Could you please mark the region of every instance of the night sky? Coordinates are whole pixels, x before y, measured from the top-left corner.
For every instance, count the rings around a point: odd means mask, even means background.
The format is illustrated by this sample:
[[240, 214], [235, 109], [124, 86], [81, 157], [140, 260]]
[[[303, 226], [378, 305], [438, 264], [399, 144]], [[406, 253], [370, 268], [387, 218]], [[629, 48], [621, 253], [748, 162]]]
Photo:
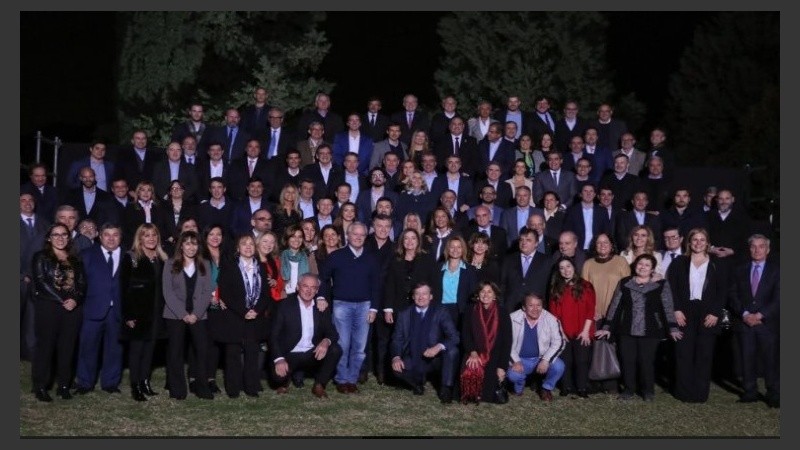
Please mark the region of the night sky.
[[[56, 135], [67, 141], [87, 142], [98, 128], [106, 128], [114, 121], [113, 86], [116, 33], [113, 12], [56, 12], [38, 13], [22, 12], [21, 17], [21, 130], [23, 153], [32, 146], [32, 137], [37, 129], [52, 137]], [[438, 107], [437, 95], [433, 85], [433, 74], [442, 53], [435, 27], [443, 13], [434, 12], [402, 13], [336, 13], [328, 13], [328, 20], [323, 25], [332, 47], [320, 70], [320, 75], [337, 83], [332, 93], [333, 109], [341, 114], [364, 109], [368, 96], [377, 95], [384, 99], [384, 111], [390, 113], [400, 109], [402, 96], [409, 91], [418, 95], [421, 104]], [[615, 88], [621, 93], [633, 92], [649, 107], [645, 127], [659, 122], [667, 93], [668, 76], [677, 69], [681, 52], [691, 40], [694, 27], [711, 14], [696, 12], [609, 12], [608, 62], [614, 73]], [[418, 56], [412, 65], [408, 58], [409, 54]], [[382, 38], [377, 40], [368, 33], [376, 34]]]

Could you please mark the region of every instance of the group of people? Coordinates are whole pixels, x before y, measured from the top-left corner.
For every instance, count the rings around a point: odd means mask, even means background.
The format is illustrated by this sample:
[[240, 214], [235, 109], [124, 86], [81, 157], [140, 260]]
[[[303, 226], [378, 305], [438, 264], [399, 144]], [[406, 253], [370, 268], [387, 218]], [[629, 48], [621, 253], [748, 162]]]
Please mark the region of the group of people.
[[[732, 188], [716, 189], [702, 205], [692, 203], [689, 190], [670, 181], [676, 163], [660, 127], [651, 131], [649, 151], [636, 150], [634, 137], [608, 104], [600, 105], [596, 121], [579, 119], [577, 101], [566, 101], [563, 116], [557, 119], [547, 98], [537, 98], [534, 112], [521, 111], [519, 98], [509, 95], [506, 107], [495, 111], [484, 101], [470, 120], [458, 116], [454, 97], [443, 98], [442, 111], [428, 118], [413, 95], [404, 97], [402, 111], [390, 117], [380, 114], [381, 100], [369, 99], [367, 113], [348, 115], [346, 122], [330, 109], [330, 96], [321, 93], [297, 124], [303, 138], [283, 127], [283, 110], [268, 105], [266, 89], [256, 89], [253, 106], [226, 111], [224, 125], [205, 124], [202, 104], [192, 104], [187, 122], [178, 124], [163, 155], [148, 145], [144, 130], [134, 132], [130, 147], [107, 161], [104, 141], [92, 142], [88, 157], [72, 163], [65, 190], [48, 185], [46, 165], [34, 164], [20, 194], [22, 353], [32, 360], [34, 392], [38, 400], [51, 401], [52, 363], [55, 354], [57, 394], [63, 398], [93, 390], [99, 377], [102, 390], [118, 393], [123, 370], [123, 345], [127, 345], [132, 397], [141, 402], [156, 393], [150, 383], [156, 341], [166, 337], [167, 388], [171, 398], [184, 399], [189, 391], [206, 400], [222, 391], [215, 380], [220, 366], [224, 368], [224, 391], [230, 397], [259, 395], [264, 377], [279, 395], [313, 375], [312, 394], [322, 398], [331, 379], [341, 394], [355, 394], [371, 372], [379, 383], [402, 383], [421, 396], [432, 373], [441, 401], [501, 401], [497, 392], [506, 389], [520, 396], [533, 377], [540, 398], [550, 402], [557, 386], [561, 395], [583, 398], [599, 390], [618, 392], [620, 399], [654, 399], [656, 356], [674, 340], [673, 395], [685, 402], [704, 402], [708, 398], [715, 345], [726, 311], [737, 333], [744, 402], [758, 400], [756, 367], [763, 366], [769, 406], [778, 406], [779, 269], [766, 235], [755, 233], [745, 211], [737, 206]], [[616, 340], [623, 377], [593, 385], [587, 377], [595, 339]]]

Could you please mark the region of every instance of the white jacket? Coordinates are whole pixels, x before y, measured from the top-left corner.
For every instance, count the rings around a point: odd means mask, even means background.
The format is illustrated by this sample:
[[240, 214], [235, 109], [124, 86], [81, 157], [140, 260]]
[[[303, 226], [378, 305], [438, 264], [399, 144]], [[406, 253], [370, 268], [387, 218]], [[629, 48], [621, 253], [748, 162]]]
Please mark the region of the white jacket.
[[[560, 321], [552, 314], [545, 310], [542, 310], [541, 315], [537, 323], [537, 329], [538, 345], [541, 358], [551, 363], [561, 354], [565, 347], [566, 343]], [[527, 326], [524, 311], [520, 309], [510, 314], [512, 329], [511, 364], [520, 361], [519, 353], [522, 345], [525, 327]]]

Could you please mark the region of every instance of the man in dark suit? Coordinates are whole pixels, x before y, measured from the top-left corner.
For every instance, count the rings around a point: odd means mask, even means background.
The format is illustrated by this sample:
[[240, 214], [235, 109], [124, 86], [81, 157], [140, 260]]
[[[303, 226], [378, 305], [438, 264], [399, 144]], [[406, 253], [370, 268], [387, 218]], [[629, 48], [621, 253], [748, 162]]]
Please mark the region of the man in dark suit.
[[449, 189], [457, 193], [457, 198], [456, 207], [460, 212], [465, 212], [476, 203], [473, 197], [474, 193], [472, 178], [468, 176], [463, 175], [461, 170], [462, 166], [462, 159], [457, 155], [449, 155], [446, 159], [446, 172], [438, 176], [434, 181], [431, 191], [433, 196], [436, 198], [440, 197], [443, 192]]
[[502, 227], [492, 224], [491, 215], [489, 208], [483, 205], [475, 206], [474, 222], [469, 225], [465, 228], [464, 235], [468, 241], [474, 233], [483, 232], [489, 236], [491, 244], [490, 257], [494, 259], [499, 263], [503, 260], [508, 248], [507, 237], [507, 233]]
[[269, 349], [272, 360], [272, 373], [278, 386], [276, 392], [282, 394], [288, 392], [288, 381], [294, 372], [314, 373], [316, 379], [311, 393], [318, 398], [327, 398], [326, 386], [332, 377], [342, 352], [338, 344], [339, 336], [332, 322], [330, 309], [321, 310], [314, 301], [321, 282], [316, 275], [310, 273], [300, 274], [297, 286], [297, 291], [279, 303], [271, 323]]
[[537, 232], [539, 238], [536, 249], [538, 253], [541, 253], [550, 256], [558, 250], [558, 240], [548, 235], [546, 229], [547, 223], [543, 214], [530, 214], [526, 223], [526, 227], [533, 229]]
[[333, 163], [339, 167], [343, 164], [345, 155], [349, 153], [357, 153], [360, 163], [358, 169], [363, 176], [367, 174], [374, 145], [372, 139], [368, 135], [361, 133], [361, 119], [357, 113], [353, 113], [347, 116], [347, 130], [336, 134], [333, 143]]
[[667, 146], [666, 142], [667, 138], [665, 129], [661, 127], [656, 127], [651, 131], [650, 138], [651, 147], [646, 151], [646, 161], [650, 161], [650, 159], [656, 156], [660, 157], [663, 163], [663, 172], [666, 177], [670, 177], [672, 176], [677, 165], [675, 152]]
[[114, 175], [114, 163], [105, 158], [106, 152], [106, 142], [99, 140], [94, 140], [89, 147], [89, 155], [75, 161], [70, 164], [66, 182], [69, 189], [76, 189], [80, 184], [79, 175], [80, 169], [87, 166], [93, 168], [96, 176], [98, 187], [105, 191], [109, 191], [111, 180]]
[[301, 175], [301, 179], [310, 179], [314, 184], [314, 198], [327, 197], [332, 195], [336, 187], [344, 181], [344, 172], [341, 165], [333, 163], [332, 148], [327, 144], [321, 144], [317, 149], [317, 162], [306, 166], [302, 170]]
[[246, 144], [252, 136], [239, 125], [240, 121], [240, 115], [237, 109], [233, 108], [227, 108], [225, 116], [225, 124], [214, 129], [210, 137], [212, 142], [219, 142], [223, 144], [224, 159], [229, 163], [243, 156], [245, 152]]
[[[602, 230], [606, 232], [613, 239], [615, 239], [617, 235], [616, 231], [618, 226], [619, 220], [622, 210], [614, 205], [614, 200], [615, 196], [613, 190], [609, 187], [600, 186], [597, 196], [598, 200], [598, 205], [601, 209], [602, 213], [600, 217], [601, 225]], [[615, 243], [619, 247], [622, 243]]]
[[184, 188], [183, 199], [189, 202], [194, 202], [198, 189], [198, 183], [195, 168], [184, 159], [182, 157], [182, 150], [179, 142], [172, 142], [167, 146], [166, 153], [166, 158], [158, 162], [154, 168], [152, 180], [155, 192], [156, 198], [160, 201], [167, 199], [172, 181], [177, 179]]
[[118, 225], [106, 224], [100, 227], [99, 243], [81, 252], [87, 284], [87, 290], [83, 305], [83, 320], [80, 333], [76, 383], [77, 393], [84, 394], [94, 389], [97, 377], [101, 346], [103, 351], [100, 367], [100, 383], [103, 390], [109, 393], [118, 393], [123, 369], [123, 348], [118, 338], [121, 327], [121, 292], [119, 275], [121, 230]]
[[289, 183], [299, 187], [301, 176], [301, 163], [302, 159], [300, 151], [296, 149], [288, 149], [284, 159], [281, 163], [274, 166], [273, 181], [271, 184], [271, 190], [267, 193], [271, 202], [277, 202], [280, 192], [285, 185]]
[[170, 139], [172, 141], [182, 142], [186, 136], [193, 136], [197, 143], [197, 148], [201, 151], [205, 151], [208, 146], [208, 137], [212, 132], [211, 127], [208, 126], [204, 120], [204, 106], [199, 103], [192, 103], [188, 109], [188, 120], [177, 124], [173, 127]]
[[241, 128], [251, 136], [262, 141], [266, 134], [268, 121], [267, 119], [270, 106], [267, 102], [268, 98], [268, 91], [263, 87], [259, 86], [255, 88], [253, 96], [254, 102], [242, 108], [239, 112], [241, 120]]
[[261, 146], [257, 139], [251, 139], [247, 142], [244, 156], [229, 163], [228, 183], [230, 196], [236, 200], [242, 200], [246, 195], [248, 181], [255, 177], [261, 180], [264, 185], [265, 192], [269, 192], [271, 188], [269, 181], [272, 177], [269, 171], [269, 162], [261, 156]]
[[384, 172], [379, 168], [375, 168], [369, 171], [369, 178], [370, 188], [363, 190], [359, 193], [355, 203], [357, 208], [359, 220], [364, 222], [368, 225], [370, 224], [372, 215], [377, 206], [377, 202], [381, 197], [386, 197], [391, 200], [393, 205], [397, 205], [398, 201], [398, 194], [386, 188], [385, 184], [386, 180]]
[[[551, 105], [549, 99], [545, 96], [540, 96], [535, 99], [534, 111], [531, 114], [531, 127], [533, 131], [533, 136], [534, 142], [540, 142], [543, 134], [548, 133], [552, 136], [555, 136], [556, 130], [556, 120], [555, 116], [550, 109]], [[560, 150], [564, 149], [562, 148], [555, 147]]]
[[587, 157], [591, 157], [592, 168], [590, 174], [590, 179], [595, 183], [599, 183], [602, 178], [608, 173], [612, 172], [614, 168], [614, 162], [611, 149], [603, 146], [598, 143], [598, 134], [597, 129], [591, 126], [587, 126], [583, 136], [584, 144], [584, 153]]
[[199, 201], [207, 200], [209, 197], [210, 180], [214, 178], [224, 178], [226, 185], [229, 183], [230, 175], [230, 167], [223, 157], [224, 153], [222, 143], [215, 142], [208, 145], [207, 157], [202, 159], [196, 165], [196, 173], [198, 181], [198, 193], [197, 197]]
[[667, 209], [662, 211], [659, 215], [661, 220], [663, 229], [674, 227], [679, 229], [681, 236], [688, 236], [689, 231], [694, 228], [703, 228], [708, 229], [708, 221], [706, 216], [701, 207], [697, 207], [691, 206], [691, 196], [688, 188], [679, 186], [675, 189], [672, 201], [672, 206]]
[[432, 303], [433, 298], [430, 285], [423, 282], [416, 285], [412, 295], [415, 307], [406, 308], [397, 315], [397, 320], [391, 342], [392, 369], [397, 376], [412, 387], [414, 395], [423, 395], [425, 383], [429, 374], [440, 372], [440, 386], [438, 395], [441, 403], [452, 403], [452, 389], [459, 360], [459, 335], [449, 313], [438, 303]]
[[524, 227], [520, 232], [518, 247], [519, 251], [506, 256], [502, 265], [501, 274], [501, 288], [504, 293], [506, 309], [512, 311], [519, 309], [526, 294], [533, 293], [542, 298], [546, 298], [551, 266], [550, 257], [536, 251], [539, 238], [538, 232], [530, 228]]
[[32, 195], [34, 199], [35, 212], [49, 221], [53, 219], [54, 213], [59, 201], [57, 188], [47, 183], [47, 168], [44, 164], [38, 163], [32, 165], [29, 169], [29, 181], [20, 186], [20, 193], [28, 193]]
[[418, 109], [418, 100], [416, 96], [412, 94], [406, 94], [403, 99], [403, 111], [397, 112], [391, 116], [391, 121], [401, 124], [401, 135], [400, 140], [410, 146], [411, 138], [414, 132], [419, 130], [428, 133], [430, 126], [430, 120], [425, 112]]
[[448, 134], [450, 122], [454, 118], [459, 116], [465, 124], [466, 120], [457, 113], [457, 100], [451, 95], [447, 95], [441, 101], [442, 111], [439, 111], [433, 114], [431, 118], [430, 133], [430, 139], [434, 146], [441, 140], [445, 140]]
[[102, 224], [106, 222], [115, 222], [119, 219], [115, 214], [117, 210], [114, 206], [111, 194], [97, 188], [94, 172], [90, 167], [85, 167], [80, 171], [81, 187], [69, 191], [65, 203], [69, 204], [77, 209], [79, 214], [79, 220], [86, 218], [91, 218], [95, 223]]
[[33, 194], [21, 191], [20, 196], [20, 324], [20, 352], [21, 358], [33, 361], [33, 355], [35, 347], [34, 318], [34, 309], [32, 295], [34, 288], [32, 270], [33, 255], [43, 247], [50, 221], [39, 214], [34, 213], [35, 207], [35, 200]]
[[766, 388], [766, 400], [769, 407], [779, 408], [780, 376], [779, 359], [780, 313], [780, 269], [777, 259], [766, 260], [770, 250], [770, 239], [760, 234], [754, 234], [748, 239], [749, 249], [749, 261], [743, 263], [736, 268], [731, 280], [729, 303], [741, 353], [743, 393], [739, 401], [745, 403], [758, 401], [757, 381], [759, 361], [762, 363]]
[[[490, 212], [490, 219], [493, 225], [502, 226], [502, 214], [505, 208], [509, 207], [510, 201], [510, 186], [506, 183], [502, 182], [497, 185], [501, 188], [504, 184], [507, 191], [508, 199], [505, 204], [501, 207], [496, 200], [497, 194], [495, 188], [486, 181], [482, 181], [483, 185], [475, 189], [478, 194], [479, 204], [470, 208], [467, 213], [470, 220], [474, 220], [477, 207], [484, 206], [488, 208]], [[494, 166], [499, 172], [499, 166]]]
[[454, 117], [448, 124], [448, 133], [441, 134], [439, 139], [433, 146], [437, 161], [441, 164], [440, 170], [447, 170], [444, 164], [449, 156], [454, 155], [460, 157], [463, 168], [463, 172], [473, 177], [477, 174], [479, 167], [478, 143], [475, 139], [464, 132], [465, 128], [465, 121], [460, 117]]
[[508, 245], [510, 245], [519, 238], [519, 229], [525, 227], [529, 216], [536, 213], [543, 214], [543, 209], [530, 206], [531, 190], [526, 186], [521, 186], [516, 188], [515, 199], [516, 205], [504, 210], [501, 220], [501, 226], [507, 231]]
[[590, 121], [590, 126], [595, 128], [598, 133], [598, 145], [613, 150], [620, 148], [620, 139], [623, 133], [628, 131], [627, 124], [622, 119], [612, 118], [614, 111], [612, 107], [609, 103], [603, 103], [598, 107], [597, 114], [597, 118]]
[[271, 211], [274, 211], [274, 205], [269, 202], [264, 192], [263, 182], [258, 178], [253, 177], [249, 181], [247, 187], [247, 196], [236, 204], [231, 214], [231, 230], [235, 236], [248, 233], [252, 230], [252, 219], [255, 212], [263, 209], [270, 212], [269, 217], [270, 223], [272, 219]]
[[523, 134], [534, 135], [532, 124], [532, 119], [528, 113], [520, 109], [521, 105], [521, 101], [519, 97], [515, 95], [510, 95], [507, 99], [507, 103], [506, 108], [502, 108], [495, 112], [494, 117], [503, 127], [507, 122], [512, 121], [516, 123], [518, 132], [517, 139]]
[[146, 132], [142, 130], [138, 130], [133, 133], [132, 140], [132, 147], [121, 150], [116, 159], [116, 176], [113, 178], [123, 178], [127, 181], [130, 191], [133, 196], [137, 186], [143, 180], [152, 181], [153, 171], [156, 163], [162, 159], [163, 155], [161, 151], [147, 147], [148, 139]]
[[505, 139], [503, 139], [503, 125], [500, 123], [493, 123], [489, 125], [489, 129], [485, 137], [478, 144], [479, 167], [488, 167], [489, 162], [495, 162], [499, 164], [501, 169], [501, 173], [500, 177], [503, 179], [510, 177], [512, 168], [515, 160], [515, 151], [512, 145]]
[[663, 235], [660, 216], [647, 212], [648, 197], [646, 192], [640, 191], [634, 194], [632, 203], [633, 207], [630, 211], [622, 211], [616, 229], [617, 235], [615, 238], [617, 243], [621, 246], [628, 242], [632, 229], [639, 225], [648, 226], [653, 233], [655, 242], [655, 248], [659, 250], [664, 248]]
[[711, 247], [709, 252], [717, 256], [725, 264], [733, 265], [746, 260], [747, 248], [745, 244], [749, 235], [753, 232], [750, 219], [746, 211], [735, 204], [735, 198], [731, 189], [721, 187], [718, 191], [716, 198], [717, 208], [706, 213]]
[[550, 151], [547, 156], [547, 162], [549, 170], [541, 171], [535, 178], [533, 185], [533, 196], [535, 204], [541, 204], [544, 193], [548, 191], [556, 192], [564, 205], [568, 208], [572, 204], [577, 191], [577, 185], [574, 173], [562, 169], [563, 158], [560, 152], [556, 151]]
[[556, 148], [562, 151], [568, 147], [573, 137], [578, 136], [583, 137], [585, 130], [588, 125], [588, 121], [579, 117], [579, 107], [577, 102], [573, 100], [569, 100], [564, 104], [563, 117], [557, 120], [555, 126], [555, 142]]
[[333, 142], [335, 135], [344, 130], [345, 126], [341, 116], [330, 110], [331, 104], [331, 100], [329, 95], [325, 93], [318, 93], [315, 98], [314, 108], [305, 111], [300, 118], [297, 125], [297, 140], [303, 140], [307, 137], [306, 132], [313, 122], [318, 122], [324, 127], [324, 134], [322, 137], [325, 142]]
[[285, 160], [285, 155], [295, 141], [295, 134], [284, 126], [284, 112], [281, 108], [273, 107], [269, 109], [267, 117], [269, 126], [267, 127], [265, 136], [262, 145], [265, 150], [265, 158], [273, 165], [277, 164]]
[[361, 122], [361, 132], [371, 138], [374, 144], [384, 139], [390, 120], [388, 116], [380, 113], [382, 106], [382, 101], [377, 97], [372, 97], [368, 100], [367, 107], [367, 112], [360, 116]]
[[580, 195], [581, 201], [568, 208], [566, 212], [563, 226], [563, 230], [572, 232], [577, 236], [579, 249], [588, 250], [591, 242], [594, 237], [603, 232], [609, 232], [608, 228], [610, 221], [607, 213], [602, 206], [595, 204], [595, 189], [593, 185], [589, 184], [583, 186]]
[[202, 230], [211, 225], [218, 224], [222, 226], [224, 231], [227, 236], [231, 236], [231, 222], [234, 205], [233, 201], [226, 196], [226, 185], [224, 179], [220, 177], [213, 177], [209, 183], [209, 196], [208, 200], [202, 202], [197, 208], [197, 224], [200, 230]]
[[627, 210], [631, 208], [630, 203], [632, 199], [634, 192], [640, 190], [640, 181], [639, 176], [629, 173], [629, 158], [625, 155], [619, 152], [613, 159], [614, 163], [613, 172], [607, 174], [601, 179], [599, 187], [610, 187], [614, 194], [614, 207]]

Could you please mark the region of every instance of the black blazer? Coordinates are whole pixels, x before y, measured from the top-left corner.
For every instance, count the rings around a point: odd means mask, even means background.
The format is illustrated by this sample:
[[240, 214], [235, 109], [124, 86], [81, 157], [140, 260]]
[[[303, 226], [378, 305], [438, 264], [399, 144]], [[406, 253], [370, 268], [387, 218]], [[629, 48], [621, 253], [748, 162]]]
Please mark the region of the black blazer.
[[[241, 200], [247, 196], [247, 186], [250, 179], [247, 157], [245, 156], [232, 161], [229, 165], [226, 194], [237, 200]], [[272, 189], [271, 185], [272, 175], [269, 170], [269, 163], [266, 159], [259, 157], [255, 165], [253, 173], [253, 177], [258, 177], [262, 182], [264, 189], [264, 196]]]
[[141, 172], [138, 168], [138, 156], [132, 146], [131, 146], [120, 151], [117, 156], [115, 164], [115, 177], [119, 177], [124, 178], [127, 182], [130, 190], [134, 190], [140, 181], [146, 180], [152, 182], [154, 169], [157, 162], [163, 159], [164, 152], [150, 148], [146, 149], [143, 164]]
[[762, 323], [773, 332], [779, 332], [780, 326], [780, 269], [778, 260], [768, 260], [762, 267], [762, 271], [755, 297], [751, 291], [751, 282], [750, 282], [752, 261], [748, 261], [737, 266], [733, 271], [733, 275], [729, 278], [728, 305], [731, 311], [733, 324], [736, 329], [748, 328], [742, 321], [742, 314], [746, 311], [752, 313], [760, 312], [763, 316]]
[[220, 327], [212, 324], [212, 328], [218, 331], [213, 333], [218, 341], [226, 343], [258, 342], [265, 341], [268, 336], [268, 323], [265, 313], [270, 304], [274, 301], [271, 295], [266, 270], [263, 264], [255, 263], [261, 278], [261, 290], [256, 304], [254, 308], [257, 314], [257, 318], [250, 320], [245, 320], [244, 316], [248, 311], [246, 304], [246, 293], [244, 281], [238, 265], [238, 258], [232, 258], [221, 261], [217, 282], [220, 298], [228, 306], [220, 315], [224, 325]]
[[501, 272], [501, 289], [503, 293], [505, 309], [509, 311], [514, 311], [520, 308], [526, 293], [534, 293], [546, 301], [547, 290], [551, 266], [550, 257], [539, 252], [535, 252], [525, 277], [523, 277], [521, 255], [518, 251], [505, 257]]
[[374, 143], [378, 142], [386, 138], [386, 131], [390, 123], [389, 117], [381, 113], [377, 113], [374, 126], [370, 123], [368, 112], [360, 114], [361, 123], [360, 132], [370, 137]]
[[429, 283], [433, 283], [433, 274], [435, 273], [436, 265], [432, 257], [428, 253], [418, 255], [413, 261], [413, 267], [410, 276], [406, 269], [406, 261], [402, 258], [398, 258], [395, 254], [390, 260], [385, 280], [384, 291], [384, 299], [382, 309], [392, 308], [395, 315], [413, 303], [411, 296], [411, 291], [417, 283], [424, 281]]
[[706, 315], [711, 314], [722, 319], [722, 310], [727, 301], [727, 292], [728, 274], [726, 270], [726, 265], [721, 263], [715, 256], [710, 255], [701, 301], [691, 303], [700, 303], [696, 316], [692, 315], [693, 308], [689, 308], [691, 299], [689, 273], [691, 261], [688, 255], [679, 255], [671, 262], [667, 271], [667, 277], [672, 293], [674, 310], [683, 312], [687, 317], [687, 327], [694, 323], [702, 334], [712, 333], [717, 335], [721, 330], [721, 320], [713, 328], [706, 328], [701, 325]]
[[[447, 349], [455, 349], [458, 345], [460, 341], [459, 333], [449, 313], [440, 306], [432, 302], [426, 311], [426, 315], [431, 314], [432, 321], [429, 335], [424, 337], [424, 346], [428, 348], [440, 343], [444, 345]], [[412, 338], [411, 333], [411, 314], [414, 309], [407, 309], [399, 313], [396, 322], [395, 331], [390, 345], [391, 357], [399, 356], [408, 362], [410, 347]]]
[[[460, 269], [459, 280], [457, 291], [457, 305], [459, 314], [463, 314], [466, 310], [471, 302], [472, 298], [476, 292], [478, 285], [477, 273], [473, 267], [466, 263], [464, 268]], [[433, 298], [432, 303], [441, 304], [443, 292], [443, 274], [442, 267], [446, 262], [440, 264], [436, 264], [433, 276], [433, 283], [432, 288]]]
[[[622, 211], [618, 219], [617, 225], [615, 230], [617, 235], [615, 238], [619, 248], [623, 248], [627, 246], [631, 231], [638, 223], [633, 210], [629, 211]], [[653, 233], [655, 242], [656, 249], [664, 249], [661, 222], [659, 215], [645, 213], [645, 218], [644, 225], [649, 227]]]
[[391, 121], [399, 123], [401, 130], [401, 136], [399, 140], [409, 145], [414, 131], [422, 130], [428, 133], [430, 128], [430, 120], [427, 113], [419, 109], [414, 112], [413, 120], [410, 129], [407, 120], [407, 111], [403, 110], [392, 114]]
[[[195, 201], [198, 190], [198, 181], [195, 166], [190, 164], [183, 158], [180, 159], [178, 173], [178, 179], [185, 188], [183, 198], [190, 201]], [[154, 186], [155, 196], [160, 200], [164, 200], [168, 194], [170, 185], [172, 180], [168, 160], [164, 159], [157, 163], [154, 168], [152, 181]]]
[[[494, 225], [490, 225], [490, 237], [491, 247], [489, 253], [490, 258], [498, 262], [498, 263], [502, 262], [508, 250], [507, 235], [506, 231], [502, 227]], [[476, 223], [471, 223], [464, 229], [464, 237], [468, 242], [472, 235], [479, 232], [479, 227]]]
[[[126, 252], [121, 255], [120, 267], [119, 269], [120, 275], [122, 320], [120, 337], [124, 339], [137, 340], [149, 340], [166, 337], [162, 314], [165, 303], [162, 288], [162, 273], [165, 263], [158, 259], [152, 262], [145, 256], [134, 261], [133, 253]], [[133, 328], [128, 327], [124, 322], [135, 319], [136, 323]], [[167, 263], [171, 265], [171, 261]]]
[[[293, 293], [277, 304], [275, 315], [271, 320], [269, 337], [269, 349], [272, 360], [282, 357], [285, 358], [302, 338], [302, 326], [298, 295]], [[312, 344], [316, 346], [325, 338], [329, 339], [331, 346], [338, 345], [339, 335], [332, 322], [332, 311], [329, 307], [324, 312], [320, 312], [316, 305], [312, 305], [313, 315], [313, 330]]]
[[244, 155], [247, 141], [251, 140], [251, 136], [246, 130], [239, 126], [235, 136], [231, 151], [228, 146], [228, 126], [224, 124], [214, 128], [211, 132], [209, 142], [217, 142], [222, 143], [223, 149], [223, 159], [230, 162]]
[[342, 167], [333, 163], [328, 175], [328, 183], [325, 182], [319, 163], [318, 162], [306, 166], [301, 171], [301, 179], [308, 178], [314, 183], [314, 198], [328, 197], [332, 197], [337, 186], [344, 182], [344, 171]]
[[[583, 219], [582, 204], [579, 202], [567, 209], [565, 215], [563, 225], [563, 231], [573, 231], [578, 236], [578, 247], [583, 249], [586, 232], [586, 226]], [[592, 236], [596, 236], [600, 233], [604, 232], [609, 233], [613, 231], [609, 228], [611, 223], [606, 210], [602, 207], [598, 205], [594, 205], [593, 209], [592, 230]], [[620, 243], [617, 243], [617, 247], [620, 248]], [[616, 238], [612, 234], [611, 238]], [[548, 223], [547, 228], [550, 228]]]
[[83, 188], [79, 187], [70, 191], [65, 203], [77, 208], [79, 221], [88, 217], [94, 221], [99, 226], [106, 222], [117, 223], [119, 219], [117, 215], [117, 210], [113, 203], [112, 195], [98, 188], [95, 188], [95, 200], [90, 211], [87, 214], [86, 206], [83, 195]]
[[[145, 223], [146, 215], [144, 210], [139, 202], [129, 202], [125, 209], [121, 220], [122, 232], [122, 249], [129, 249], [131, 245], [137, 228], [141, 225]], [[164, 212], [154, 200], [151, 207], [151, 223], [158, 227], [162, 222], [161, 216]], [[161, 235], [162, 243], [166, 238], [166, 236]]]
[[[479, 158], [478, 143], [475, 138], [470, 136], [466, 132], [461, 135], [459, 146], [459, 156], [462, 162], [462, 171], [474, 176], [481, 167]], [[453, 154], [453, 147], [452, 136], [449, 132], [444, 135], [439, 137], [438, 141], [432, 147], [437, 160], [437, 169], [442, 173], [446, 171], [446, 162], [448, 157]]]

